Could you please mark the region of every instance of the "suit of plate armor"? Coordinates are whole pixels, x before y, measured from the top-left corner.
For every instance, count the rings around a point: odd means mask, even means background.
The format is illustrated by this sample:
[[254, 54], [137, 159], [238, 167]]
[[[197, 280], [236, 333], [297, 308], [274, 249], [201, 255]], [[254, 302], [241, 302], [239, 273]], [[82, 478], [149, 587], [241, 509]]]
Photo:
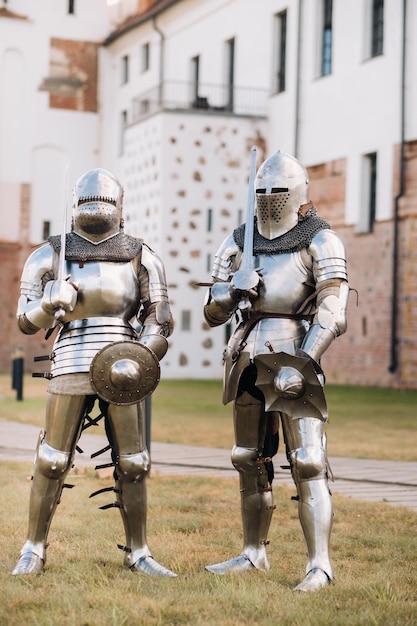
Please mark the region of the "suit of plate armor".
[[[214, 282], [207, 295], [204, 307], [205, 318], [211, 327], [226, 323], [235, 313], [243, 296], [250, 299], [251, 308], [243, 307], [241, 319], [226, 348], [224, 358], [224, 404], [234, 400], [235, 443], [232, 453], [232, 462], [240, 477], [243, 547], [241, 555], [228, 561], [208, 566], [207, 570], [218, 574], [252, 569], [269, 570], [269, 564], [266, 552], [267, 536], [274, 508], [271, 485], [273, 478], [272, 456], [278, 451], [278, 423], [281, 418], [287, 456], [297, 491], [299, 517], [307, 544], [308, 558], [305, 578], [295, 589], [301, 591], [312, 591], [327, 585], [333, 577], [329, 554], [329, 543], [332, 521], [332, 506], [328, 483], [328, 467], [323, 427], [327, 419], [325, 403], [317, 402], [315, 408], [304, 401], [305, 380], [299, 368], [285, 363], [264, 388], [258, 383], [261, 360], [270, 359], [275, 363], [281, 358], [311, 366], [319, 396], [325, 381], [319, 365], [320, 358], [331, 342], [345, 331], [348, 288], [344, 246], [326, 222], [318, 216], [308, 196], [308, 176], [304, 167], [293, 157], [279, 151], [261, 165], [255, 177], [256, 221], [254, 232], [254, 250], [255, 266], [260, 277], [256, 288], [244, 294], [234, 287], [234, 277], [241, 263], [245, 225], [240, 227], [225, 239], [216, 255], [212, 274]], [[267, 410], [264, 403], [268, 394], [269, 400]]]
[[[93, 360], [106, 346], [137, 345], [155, 360], [157, 368], [167, 349], [167, 339], [173, 328], [168, 299], [164, 268], [160, 259], [143, 241], [124, 234], [122, 214], [123, 190], [118, 180], [106, 170], [97, 169], [85, 173], [75, 184], [72, 231], [65, 236], [65, 276], [59, 276], [61, 246], [60, 237], [53, 237], [30, 255], [23, 269], [17, 315], [18, 325], [23, 333], [32, 334], [40, 330], [53, 328], [57, 323], [60, 327], [51, 355], [45, 430], [41, 432], [36, 453], [30, 498], [28, 534], [13, 575], [40, 573], [45, 565], [48, 531], [70, 468], [85, 419], [97, 399], [96, 390], [90, 369]], [[157, 576], [176, 576], [152, 558], [146, 540], [146, 478], [150, 468], [150, 459], [146, 444], [144, 401], [134, 401], [140, 367], [131, 359], [118, 360], [111, 371], [107, 387], [113, 385], [116, 391], [121, 380], [131, 377], [130, 386], [133, 400], [126, 402], [106, 402], [99, 396], [100, 408], [105, 420], [114, 465], [115, 487], [100, 491], [114, 491], [117, 502], [101, 507], [116, 506], [120, 510], [126, 535], [125, 564], [130, 570]]]

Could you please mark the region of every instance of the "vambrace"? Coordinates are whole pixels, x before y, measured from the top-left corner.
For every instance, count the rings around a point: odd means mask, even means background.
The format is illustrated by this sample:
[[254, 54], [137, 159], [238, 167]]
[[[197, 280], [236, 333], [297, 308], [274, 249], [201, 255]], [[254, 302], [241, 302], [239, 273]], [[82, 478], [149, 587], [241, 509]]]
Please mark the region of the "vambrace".
[[45, 284], [54, 278], [53, 270], [54, 258], [54, 254], [50, 245], [46, 244], [35, 250], [28, 258], [23, 269], [20, 284], [20, 296], [16, 315], [19, 328], [25, 334], [33, 334], [42, 328], [48, 329], [54, 325], [54, 315], [46, 312], [42, 305], [42, 300]]
[[162, 301], [146, 306], [140, 317], [140, 321], [142, 325], [142, 329], [140, 333], [139, 342], [151, 349], [160, 361], [165, 355], [168, 348], [168, 343], [167, 338], [172, 334], [174, 325], [171, 312], [168, 301], [162, 300]]
[[161, 327], [155, 324], [149, 324], [145, 326], [144, 330], [139, 339], [138, 342], [146, 346], [155, 353], [159, 361], [164, 357], [168, 349], [168, 342], [166, 337], [161, 331]]
[[42, 305], [42, 301], [40, 300], [29, 301], [23, 294], [19, 299], [17, 315], [17, 320], [20, 330], [25, 334], [33, 334], [42, 328], [47, 329], [54, 325], [54, 316], [45, 312]]
[[347, 327], [346, 320], [346, 313], [349, 291], [348, 283], [344, 280], [339, 281], [331, 281], [330, 285], [323, 284], [320, 289], [317, 296], [317, 307], [313, 322], [302, 344], [301, 349], [317, 362], [335, 338], [341, 335], [345, 332]]
[[212, 327], [220, 325], [229, 320], [238, 307], [237, 303], [230, 293], [230, 283], [218, 282], [211, 287], [206, 297], [206, 301], [204, 305], [204, 316], [208, 324]]

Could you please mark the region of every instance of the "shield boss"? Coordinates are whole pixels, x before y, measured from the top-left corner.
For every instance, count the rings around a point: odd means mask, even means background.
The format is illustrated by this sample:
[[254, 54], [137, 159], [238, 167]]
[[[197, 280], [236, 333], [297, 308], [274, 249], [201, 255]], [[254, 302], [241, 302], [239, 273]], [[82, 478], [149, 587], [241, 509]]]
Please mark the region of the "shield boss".
[[129, 405], [139, 402], [151, 394], [159, 383], [160, 377], [160, 368], [158, 358], [146, 345], [131, 341], [118, 341], [110, 344], [99, 351], [94, 358], [90, 367], [90, 381], [95, 392], [101, 399], [112, 404], [121, 405]]

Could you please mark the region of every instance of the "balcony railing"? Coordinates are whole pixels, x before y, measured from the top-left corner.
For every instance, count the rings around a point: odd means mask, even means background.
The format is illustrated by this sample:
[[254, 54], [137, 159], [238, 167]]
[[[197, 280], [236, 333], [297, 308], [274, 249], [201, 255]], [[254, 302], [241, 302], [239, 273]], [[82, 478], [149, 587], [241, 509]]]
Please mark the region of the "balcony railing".
[[162, 110], [191, 111], [259, 117], [266, 117], [267, 101], [269, 94], [267, 90], [234, 86], [172, 81], [164, 81], [161, 85], [139, 95], [133, 100], [132, 113], [132, 123], [138, 122], [143, 118]]

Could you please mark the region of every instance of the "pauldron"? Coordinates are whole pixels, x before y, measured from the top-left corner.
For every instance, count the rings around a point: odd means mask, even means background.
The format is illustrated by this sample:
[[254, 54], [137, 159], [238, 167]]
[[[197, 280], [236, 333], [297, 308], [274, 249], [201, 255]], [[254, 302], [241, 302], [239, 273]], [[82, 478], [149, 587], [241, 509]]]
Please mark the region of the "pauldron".
[[[322, 230], [331, 228], [329, 223], [325, 220], [315, 215], [313, 215], [301, 220], [296, 226], [286, 233], [272, 240], [268, 240], [261, 235], [258, 230], [255, 222], [253, 254], [271, 254], [296, 252], [310, 245], [315, 235]], [[245, 223], [233, 231], [233, 237], [238, 247], [243, 251], [245, 227]]]
[[[90, 242], [73, 232], [66, 233], [66, 243], [65, 256], [67, 260], [83, 262], [92, 261], [101, 261], [128, 262], [137, 256], [140, 252], [142, 248], [142, 240], [128, 235], [122, 232], [96, 245]], [[56, 253], [59, 254], [61, 245], [60, 236], [50, 236], [48, 240]]]

